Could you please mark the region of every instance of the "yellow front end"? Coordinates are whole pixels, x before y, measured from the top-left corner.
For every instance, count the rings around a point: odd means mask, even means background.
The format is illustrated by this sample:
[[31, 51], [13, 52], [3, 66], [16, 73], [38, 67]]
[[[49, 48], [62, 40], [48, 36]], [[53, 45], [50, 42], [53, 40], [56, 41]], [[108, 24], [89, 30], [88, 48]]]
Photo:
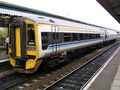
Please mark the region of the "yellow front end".
[[[17, 72], [27, 73], [31, 73], [35, 72], [38, 68], [41, 62], [40, 57], [39, 51], [39, 47], [38, 42], [39, 42], [38, 37], [38, 24], [36, 24], [36, 23], [29, 20], [21, 19], [22, 20], [18, 20], [18, 25], [14, 25], [14, 23], [12, 23], [10, 27], [13, 27], [13, 29], [10, 30], [10, 34], [12, 34], [14, 33], [15, 36], [13, 38], [12, 35], [11, 35], [10, 40], [11, 40], [9, 44], [9, 50], [10, 60], [10, 64], [14, 67]], [[24, 22], [25, 25], [23, 25], [24, 26], [26, 27], [22, 27], [22, 25], [20, 25], [19, 26], [19, 21], [22, 22]], [[15, 32], [11, 33], [14, 28], [14, 30]], [[23, 36], [20, 34], [24, 34]]]

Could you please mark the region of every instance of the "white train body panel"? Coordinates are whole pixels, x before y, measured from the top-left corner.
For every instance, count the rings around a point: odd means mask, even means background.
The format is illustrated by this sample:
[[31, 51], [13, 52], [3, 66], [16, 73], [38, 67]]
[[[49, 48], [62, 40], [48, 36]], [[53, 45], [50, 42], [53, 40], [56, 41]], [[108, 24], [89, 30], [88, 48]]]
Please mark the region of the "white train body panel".
[[[60, 53], [68, 51], [73, 50], [80, 48], [86, 47], [98, 44], [99, 43], [103, 42], [104, 38], [104, 37], [99, 39], [85, 40], [71, 42], [59, 43], [57, 44], [58, 46], [57, 45], [58, 51], [57, 53]], [[41, 57], [39, 58], [42, 58], [46, 56], [50, 56], [53, 52], [54, 53], [53, 49], [54, 51], [56, 47], [57, 46], [53, 44], [48, 46], [46, 50], [42, 50], [42, 46], [41, 33], [44, 32], [51, 32], [51, 28], [52, 26], [51, 25], [47, 26], [41, 26], [41, 24], [38, 28], [39, 34], [38, 32], [39, 36], [39, 43], [40, 47], [39, 45], [40, 51], [40, 55]], [[95, 34], [100, 34], [101, 36], [104, 35], [105, 32], [102, 30], [87, 30], [79, 28], [74, 29], [70, 29], [68, 30], [64, 28], [60, 29], [59, 30], [59, 34], [60, 32], [69, 33], [88, 33], [92, 34], [90, 33]], [[59, 28], [61, 27], [60, 25]]]
[[[104, 42], [108, 40], [111, 40], [116, 38], [116, 34], [117, 34], [116, 32], [109, 29], [106, 30], [106, 28], [101, 27], [87, 24], [74, 22], [69, 21], [60, 19], [53, 18], [49, 17], [45, 17], [44, 19], [36, 20], [37, 21], [39, 22], [36, 23], [43, 24], [45, 25], [39, 25], [38, 28], [39, 43], [40, 47], [39, 45], [40, 56], [42, 56], [39, 58], [42, 58], [46, 56], [50, 56], [52, 52], [53, 54], [54, 52], [54, 48], [57, 46], [53, 44], [48, 46], [46, 50], [42, 50], [42, 42], [41, 37], [42, 39], [41, 34], [41, 32], [55, 32], [54, 27], [55, 26], [57, 26], [56, 31], [57, 32], [62, 33], [60, 32], [69, 33], [83, 33], [96, 34], [100, 34], [101, 38], [99, 39], [92, 40], [88, 40], [76, 41], [72, 42], [58, 43], [57, 49], [58, 47], [59, 51], [56, 53], [61, 53], [67, 51], [73, 50], [79, 48], [87, 47], [100, 43]], [[105, 38], [105, 34], [107, 34], [107, 38]], [[54, 21], [52, 22], [48, 21], [50, 20]], [[53, 31], [51, 31], [51, 28], [53, 28]], [[72, 28], [73, 29], [66, 29], [68, 28]], [[67, 27], [67, 28], [63, 28], [63, 27]]]
[[117, 33], [109, 29], [109, 30], [106, 31], [107, 39], [108, 40], [114, 39], [117, 38]]

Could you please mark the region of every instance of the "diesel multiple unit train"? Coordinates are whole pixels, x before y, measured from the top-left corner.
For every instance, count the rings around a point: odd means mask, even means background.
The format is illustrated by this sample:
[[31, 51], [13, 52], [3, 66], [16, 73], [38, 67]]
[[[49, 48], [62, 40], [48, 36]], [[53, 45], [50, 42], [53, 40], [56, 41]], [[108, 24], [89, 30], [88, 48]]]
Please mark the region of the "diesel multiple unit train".
[[98, 26], [89, 24], [83, 23], [60, 19], [40, 17], [17, 17], [13, 19], [9, 27], [10, 35], [9, 49], [10, 61], [11, 65], [15, 68], [16, 71], [23, 73], [34, 73], [43, 62], [46, 63], [52, 63], [49, 65], [53, 65], [57, 63], [57, 64], [65, 61], [66, 60], [74, 54], [78, 54], [79, 52], [83, 52], [82, 48], [87, 48], [95, 46], [102, 45], [105, 43], [108, 43], [112, 41], [115, 41], [117, 37], [117, 33], [114, 30]]

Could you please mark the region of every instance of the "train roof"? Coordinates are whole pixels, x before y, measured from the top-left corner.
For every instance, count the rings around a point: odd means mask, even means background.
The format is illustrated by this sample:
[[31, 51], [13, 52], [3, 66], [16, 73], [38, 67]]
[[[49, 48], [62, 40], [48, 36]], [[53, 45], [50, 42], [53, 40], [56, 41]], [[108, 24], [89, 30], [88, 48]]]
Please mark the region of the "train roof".
[[[27, 13], [30, 14], [28, 13], [32, 14], [41, 15], [50, 17], [60, 19], [69, 21], [73, 22], [80, 23], [88, 25], [102, 28], [109, 29], [109, 28], [104, 27], [100, 26], [87, 23], [73, 19], [61, 16], [49, 13], [42, 11], [37, 10], [29, 8], [28, 8], [21, 6], [16, 5], [8, 3], [2, 1], [2, 3], [0, 0], [0, 8], [4, 8], [4, 9], [18, 11], [22, 13], [23, 12]], [[6, 10], [5, 14], [8, 15], [17, 16], [15, 12], [11, 14], [9, 11], [9, 14]], [[0, 12], [1, 14], [1, 10]]]

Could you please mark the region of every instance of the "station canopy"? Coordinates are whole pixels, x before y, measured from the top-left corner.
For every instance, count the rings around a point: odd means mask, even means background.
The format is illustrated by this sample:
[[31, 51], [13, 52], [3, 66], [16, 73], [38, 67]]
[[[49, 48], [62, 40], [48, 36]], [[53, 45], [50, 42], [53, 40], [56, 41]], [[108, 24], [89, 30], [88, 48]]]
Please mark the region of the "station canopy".
[[41, 15], [48, 16], [56, 17], [61, 18], [65, 18], [60, 16], [50, 14], [48, 13], [36, 10], [24, 7], [15, 5], [14, 4], [10, 4], [5, 2], [1, 2], [0, 0], [0, 27], [8, 27], [8, 26], [11, 21], [13, 17], [25, 16], [26, 17], [30, 16], [30, 17], [34, 16], [34, 17], [38, 16], [37, 17]]
[[33, 17], [31, 16], [36, 17], [44, 17], [45, 16], [53, 18], [61, 19], [74, 22], [78, 23], [82, 23], [87, 25], [98, 26], [96, 27], [106, 28], [104, 27], [103, 27], [91, 24], [84, 22], [82, 22], [78, 20], [72, 19], [65, 17], [49, 13], [42, 11], [29, 8], [25, 7], [12, 4], [1, 1], [0, 2], [0, 27], [3, 26], [8, 26], [13, 17], [17, 17], [21, 16], [30, 17], [28, 16]]
[[96, 0], [111, 14], [120, 24], [120, 0]]
[[12, 17], [17, 17], [21, 16], [30, 17], [28, 16], [32, 17], [32, 16], [36, 17], [45, 16], [55, 18], [66, 20], [75, 22], [80, 23], [88, 24], [77, 20], [76, 20], [61, 16], [49, 13], [37, 10], [29, 8], [28, 8], [21, 6], [16, 5], [4, 2], [1, 2], [0, 0], [0, 27], [3, 25], [7, 25], [10, 21]]

